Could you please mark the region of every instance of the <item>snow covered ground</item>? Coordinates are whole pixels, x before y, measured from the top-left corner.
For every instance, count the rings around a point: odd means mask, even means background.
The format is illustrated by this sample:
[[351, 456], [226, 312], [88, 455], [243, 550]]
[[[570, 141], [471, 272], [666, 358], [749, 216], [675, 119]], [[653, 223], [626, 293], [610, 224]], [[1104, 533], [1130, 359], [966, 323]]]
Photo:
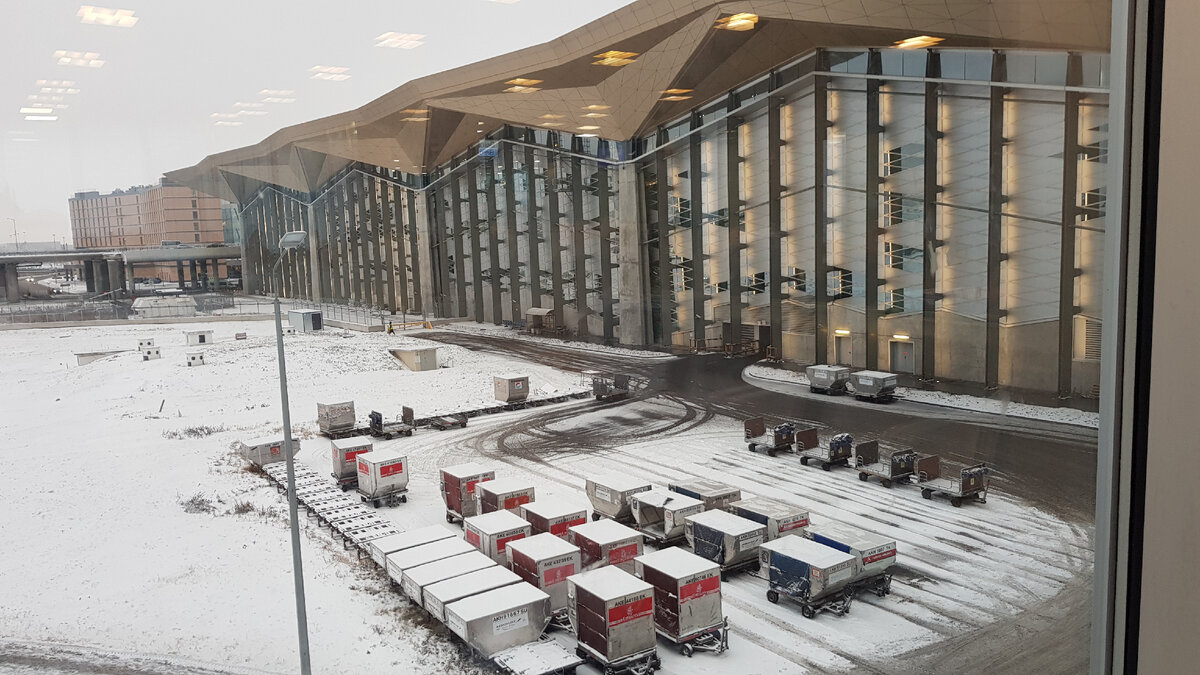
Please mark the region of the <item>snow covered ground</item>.
[[[286, 502], [229, 449], [233, 441], [276, 433], [281, 429], [272, 322], [216, 323], [216, 343], [203, 349], [208, 366], [186, 368], [183, 332], [202, 324], [7, 331], [1, 333], [0, 435], [8, 441], [0, 459], [6, 476], [24, 478], [0, 482], [0, 507], [5, 515], [0, 567], [21, 582], [6, 584], [0, 608], [0, 639], [132, 652], [241, 672], [295, 672], [296, 645]], [[917, 489], [861, 483], [853, 472], [802, 467], [795, 459], [746, 453], [739, 423], [725, 417], [695, 418], [676, 401], [666, 397], [601, 408], [589, 400], [477, 418], [465, 430], [425, 431], [376, 446], [405, 448], [411, 460], [410, 502], [382, 513], [406, 530], [445, 521], [437, 486], [437, 467], [466, 460], [487, 461], [501, 475], [533, 479], [539, 493], [587, 505], [583, 477], [609, 471], [639, 476], [659, 485], [692, 475], [725, 481], [752, 493], [808, 506], [814, 522], [842, 521], [898, 539], [901, 566], [889, 598], [866, 597], [846, 616], [803, 619], [795, 605], [767, 603], [765, 580], [742, 574], [725, 585], [725, 607], [734, 631], [729, 653], [684, 658], [660, 641], [666, 673], [790, 673], [880, 667], [904, 652], [1007, 617], [1046, 600], [1091, 567], [1090, 532], [998, 493], [985, 504], [953, 509], [945, 500], [923, 501]], [[315, 403], [355, 399], [360, 419], [375, 408], [394, 418], [403, 404], [414, 407], [418, 416], [491, 403], [493, 373], [528, 372], [533, 391], [569, 391], [578, 385], [579, 375], [520, 360], [438, 344], [443, 370], [410, 373], [385, 351], [392, 346], [432, 344], [415, 337], [332, 330], [286, 337], [292, 417], [302, 447], [297, 459], [323, 473], [329, 472], [329, 442], [315, 435]], [[383, 575], [305, 520], [305, 573], [314, 672], [486, 672], [445, 629], [390, 589]], [[645, 420], [675, 421], [669, 435], [636, 439], [602, 452], [562, 447], [558, 454], [533, 453], [519, 433], [527, 427], [541, 435], [581, 428], [607, 437]], [[133, 349], [140, 337], [154, 337], [164, 358], [144, 363]], [[131, 350], [76, 367], [73, 352]]]
[[[1018, 403], [999, 399], [984, 398], [966, 395], [898, 387], [897, 395], [907, 401], [1021, 418], [1033, 419], [1093, 428], [1099, 428], [1099, 414], [1070, 408], [1056, 408]], [[744, 372], [751, 380], [755, 378], [800, 385], [807, 387], [809, 382], [806, 376], [799, 372], [755, 364], [746, 368]]]
[[501, 325], [463, 321], [440, 325], [436, 327], [440, 330], [453, 330], [465, 333], [480, 334], [555, 346], [559, 348], [575, 350], [599, 352], [633, 358], [650, 359], [662, 359], [673, 358], [672, 355], [649, 351], [607, 346], [578, 341], [570, 341], [532, 335]]

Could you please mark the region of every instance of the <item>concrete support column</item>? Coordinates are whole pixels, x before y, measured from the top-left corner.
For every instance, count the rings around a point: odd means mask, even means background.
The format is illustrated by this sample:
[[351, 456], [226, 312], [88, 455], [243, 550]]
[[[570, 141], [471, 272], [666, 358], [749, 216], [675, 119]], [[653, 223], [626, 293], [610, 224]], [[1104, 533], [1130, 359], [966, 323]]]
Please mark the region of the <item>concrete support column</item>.
[[205, 290], [209, 290], [211, 287], [209, 282], [208, 265], [208, 260], [203, 260], [203, 259], [199, 261], [198, 260], [200, 273], [200, 277], [199, 277], [201, 284]]
[[197, 263], [195, 260], [189, 261], [190, 282], [191, 288], [198, 288], [198, 276]]
[[184, 289], [184, 278], [185, 280], [184, 272], [183, 261], [176, 261], [177, 283], [180, 290]]
[[123, 267], [120, 260], [112, 259], [106, 261], [108, 291], [115, 292], [124, 288]]
[[97, 292], [102, 294], [112, 291], [112, 281], [110, 273], [110, 268], [106, 261], [101, 260], [94, 263], [97, 269]]
[[0, 269], [2, 274], [5, 288], [5, 297], [6, 301], [12, 303], [19, 302], [21, 298], [19, 287], [19, 281], [17, 268], [17, 264], [9, 264], [5, 265], [0, 265]]
[[214, 291], [219, 289], [220, 274], [219, 271], [219, 260], [215, 258], [211, 260], [211, 286]]
[[621, 293], [619, 312], [618, 340], [623, 344], [642, 345], [649, 341], [646, 331], [644, 308], [646, 301], [642, 277], [648, 271], [645, 244], [645, 225], [641, 217], [642, 209], [638, 207], [643, 203], [637, 169], [634, 164], [623, 164], [617, 170], [618, 195], [617, 222], [618, 248], [618, 271]]
[[87, 293], [96, 293], [96, 280], [95, 269], [91, 261], [83, 261], [81, 264], [83, 278], [85, 282]]
[[133, 263], [126, 262], [125, 267], [125, 287], [129, 294], [130, 298], [135, 297], [136, 291], [136, 287]]
[[420, 287], [417, 291], [421, 306], [412, 311], [419, 312], [424, 308], [438, 308], [434, 296], [434, 285], [431, 272], [433, 268], [431, 256], [432, 252], [431, 248], [428, 244], [432, 239], [431, 220], [429, 212], [429, 200], [424, 193], [416, 193], [410, 201], [410, 214], [413, 218], [413, 226], [411, 234], [416, 240], [416, 244], [413, 249], [419, 263], [419, 270], [413, 270], [420, 283]]
[[406, 195], [409, 229], [409, 241], [410, 259], [412, 266], [412, 276], [411, 274], [413, 306], [408, 310], [415, 314], [423, 314], [426, 306], [423, 289], [429, 288], [429, 284], [424, 283], [425, 277], [423, 271], [428, 269], [428, 264], [422, 265], [422, 256], [418, 240], [419, 232], [423, 233], [426, 231], [421, 229], [421, 223], [418, 219], [418, 209], [417, 202], [421, 202], [420, 212], [424, 212], [425, 208], [423, 197], [418, 197], [418, 193], [409, 191]]

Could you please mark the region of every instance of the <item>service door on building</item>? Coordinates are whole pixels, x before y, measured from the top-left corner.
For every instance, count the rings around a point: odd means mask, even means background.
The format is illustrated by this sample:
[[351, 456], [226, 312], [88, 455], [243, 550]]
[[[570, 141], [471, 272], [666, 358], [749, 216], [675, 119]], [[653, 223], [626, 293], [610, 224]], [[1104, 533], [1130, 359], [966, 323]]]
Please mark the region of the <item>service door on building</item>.
[[834, 340], [835, 346], [835, 365], [852, 366], [852, 341], [850, 336], [835, 336]]
[[900, 373], [915, 373], [914, 346], [911, 341], [904, 341], [896, 340], [890, 342], [890, 371]]

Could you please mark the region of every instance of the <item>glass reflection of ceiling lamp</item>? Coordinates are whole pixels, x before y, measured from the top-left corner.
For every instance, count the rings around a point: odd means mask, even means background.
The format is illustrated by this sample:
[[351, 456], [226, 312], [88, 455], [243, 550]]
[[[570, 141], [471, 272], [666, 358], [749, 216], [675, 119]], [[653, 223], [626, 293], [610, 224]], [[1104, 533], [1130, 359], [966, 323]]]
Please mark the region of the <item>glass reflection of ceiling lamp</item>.
[[639, 53], [611, 50], [594, 56], [598, 60], [593, 62], [593, 65], [599, 65], [617, 67], [628, 65], [635, 61], [634, 57], [638, 56]]
[[560, 127], [565, 124], [561, 122], [544, 122], [539, 125], [545, 127]]
[[578, 127], [579, 130], [586, 131], [598, 130], [601, 128], [598, 126], [591, 125], [587, 126], [582, 126]]
[[687, 100], [693, 97], [686, 95], [670, 95], [668, 96], [664, 96], [659, 100], [664, 101], [672, 101], [670, 102]]
[[54, 55], [57, 65], [82, 67], [99, 68], [103, 66], [106, 62], [99, 58], [99, 53], [56, 50]]
[[349, 67], [332, 67], [320, 65], [315, 65], [308, 70], [311, 74], [311, 79], [335, 81], [343, 81], [352, 77], [348, 73]]
[[139, 18], [135, 16], [133, 10], [121, 10], [83, 5], [76, 14], [83, 24], [94, 24], [114, 27], [131, 28], [138, 22]]
[[430, 118], [426, 116], [411, 116], [409, 117], [401, 118], [401, 121], [406, 122], [422, 122], [429, 121]]
[[386, 32], [376, 37], [376, 47], [407, 49], [413, 49], [424, 44], [425, 34], [404, 34], [392, 32]]
[[608, 105], [592, 104], [581, 108], [584, 110], [595, 111], [599, 111], [608, 110], [612, 107]]
[[520, 86], [531, 86], [540, 84], [544, 81], [539, 79], [515, 78], [505, 82], [505, 84]]
[[601, 118], [609, 116], [607, 113], [599, 113], [594, 112], [588, 113], [583, 115], [583, 117], [588, 118]]
[[559, 114], [548, 114], [550, 113], [539, 116], [539, 119], [551, 120], [560, 119], [564, 118], [566, 116]]
[[541, 90], [541, 88], [537, 87], [516, 85], [502, 90], [506, 93], [533, 93]]
[[759, 19], [758, 15], [751, 13], [740, 13], [719, 19], [715, 24], [715, 28], [724, 30], [737, 31], [739, 32], [753, 30]]
[[400, 110], [403, 113], [414, 115], [425, 115], [429, 113], [429, 109], [410, 109], [412, 108]]
[[944, 41], [944, 38], [936, 37], [925, 35], [921, 35], [894, 42], [895, 47], [899, 49], [919, 49], [932, 46]]

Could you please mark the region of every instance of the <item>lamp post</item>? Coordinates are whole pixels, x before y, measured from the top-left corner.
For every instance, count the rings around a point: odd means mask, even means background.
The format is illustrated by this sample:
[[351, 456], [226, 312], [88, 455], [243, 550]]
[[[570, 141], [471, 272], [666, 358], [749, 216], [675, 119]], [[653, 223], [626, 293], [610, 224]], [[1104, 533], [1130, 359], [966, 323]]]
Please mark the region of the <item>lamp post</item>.
[[6, 220], [12, 221], [13, 225], [14, 247], [17, 252], [19, 252], [19, 242], [17, 228], [17, 223], [16, 219], [11, 217], [7, 217]]
[[[311, 675], [306, 609], [297, 510], [294, 463], [285, 364], [279, 291], [276, 284], [273, 293], [283, 423], [284, 447], [287, 471], [289, 517], [291, 536], [296, 607], [301, 669], [301, 675]], [[286, 233], [279, 241], [280, 253], [272, 269], [272, 278], [279, 269], [287, 251], [304, 245], [307, 241], [307, 233], [303, 231], [294, 231]]]

